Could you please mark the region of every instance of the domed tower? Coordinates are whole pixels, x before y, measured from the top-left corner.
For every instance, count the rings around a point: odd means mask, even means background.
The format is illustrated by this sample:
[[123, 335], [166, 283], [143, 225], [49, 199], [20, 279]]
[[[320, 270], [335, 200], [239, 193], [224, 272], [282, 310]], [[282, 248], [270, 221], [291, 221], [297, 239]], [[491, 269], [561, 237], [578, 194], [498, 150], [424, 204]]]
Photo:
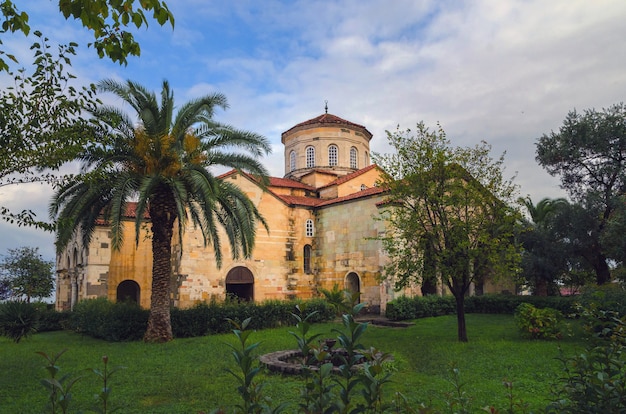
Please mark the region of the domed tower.
[[336, 176], [342, 176], [353, 172], [370, 165], [370, 152], [369, 145], [372, 135], [364, 126], [350, 122], [337, 116], [328, 113], [326, 107], [326, 112], [318, 117], [300, 123], [282, 133], [281, 140], [284, 146], [285, 178], [298, 180], [303, 176], [313, 171], [330, 173]]

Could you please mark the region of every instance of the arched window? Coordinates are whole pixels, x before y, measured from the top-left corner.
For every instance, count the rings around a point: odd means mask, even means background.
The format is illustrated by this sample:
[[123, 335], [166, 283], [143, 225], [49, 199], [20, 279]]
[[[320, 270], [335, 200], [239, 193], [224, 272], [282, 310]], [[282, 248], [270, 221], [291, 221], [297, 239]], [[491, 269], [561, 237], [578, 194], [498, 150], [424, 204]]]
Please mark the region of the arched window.
[[361, 184], [360, 189], [362, 191], [368, 188], [367, 187], [365, 184]]
[[364, 158], [364, 167], [365, 167], [369, 166], [370, 162], [369, 158], [368, 153], [369, 152], [365, 151]]
[[309, 147], [306, 147], [306, 168], [310, 168], [315, 167], [315, 148], [311, 146], [307, 146]]
[[309, 274], [311, 273], [311, 245], [306, 245], [304, 246], [303, 257], [303, 263], [304, 273]]
[[336, 145], [330, 145], [328, 148], [328, 165], [331, 166], [336, 166], [338, 162], [338, 149]]
[[314, 235], [314, 223], [312, 219], [307, 219], [305, 225], [305, 231], [306, 237], [313, 237]]
[[358, 161], [357, 156], [358, 158], [358, 152], [356, 148], [355, 147], [351, 147], [350, 152], [350, 168], [355, 169], [359, 168], [358, 167]]
[[295, 170], [296, 168], [296, 155], [295, 151], [291, 151], [289, 155], [289, 170], [290, 172]]

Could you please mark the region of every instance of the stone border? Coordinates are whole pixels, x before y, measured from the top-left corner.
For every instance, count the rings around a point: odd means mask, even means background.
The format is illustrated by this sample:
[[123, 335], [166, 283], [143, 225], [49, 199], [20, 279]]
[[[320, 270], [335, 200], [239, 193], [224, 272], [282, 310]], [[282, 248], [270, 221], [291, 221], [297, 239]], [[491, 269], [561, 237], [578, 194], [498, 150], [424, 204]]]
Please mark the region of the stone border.
[[271, 371], [277, 372], [285, 374], [298, 375], [302, 373], [302, 365], [286, 362], [287, 359], [297, 356], [302, 356], [302, 353], [298, 350], [285, 350], [266, 354], [260, 356], [259, 361]]
[[[259, 358], [260, 363], [267, 367], [271, 371], [284, 374], [295, 375], [299, 375], [303, 373], [303, 365], [299, 363], [286, 362], [287, 359], [298, 356], [302, 356], [302, 353], [298, 350], [283, 350], [261, 355]], [[333, 365], [332, 372], [335, 373], [340, 373], [339, 367]], [[312, 366], [306, 367], [312, 371], [318, 371], [320, 367]], [[353, 369], [358, 369], [364, 364], [358, 364], [353, 367]]]

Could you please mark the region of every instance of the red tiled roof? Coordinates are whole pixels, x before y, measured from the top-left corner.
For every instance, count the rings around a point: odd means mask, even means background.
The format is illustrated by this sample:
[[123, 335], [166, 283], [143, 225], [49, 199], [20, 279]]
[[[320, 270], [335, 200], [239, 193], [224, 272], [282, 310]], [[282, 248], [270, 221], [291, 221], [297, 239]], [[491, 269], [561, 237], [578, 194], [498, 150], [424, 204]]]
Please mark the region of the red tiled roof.
[[[125, 211], [122, 215], [123, 218], [135, 218], [137, 209], [137, 202], [127, 202]], [[107, 225], [108, 223], [103, 218], [99, 218], [95, 221], [97, 225]], [[145, 210], [143, 215], [144, 219], [148, 220], [150, 218], [149, 211]]]
[[321, 207], [353, 200], [383, 193], [385, 190], [379, 187], [371, 187], [364, 190], [345, 196], [332, 199], [322, 200], [324, 201], [315, 207]]
[[368, 138], [372, 138], [372, 134], [362, 125], [351, 122], [329, 113], [325, 113], [319, 116], [300, 123], [294, 126], [288, 130], [282, 133], [282, 137], [297, 129], [306, 129], [306, 127], [322, 124], [333, 125], [342, 125], [351, 127], [355, 129], [359, 129], [366, 134]]
[[[268, 177], [269, 182], [268, 185], [270, 187], [275, 187], [288, 188], [301, 189], [311, 191], [315, 191], [314, 187], [308, 185], [295, 180], [285, 178], [273, 177]], [[230, 176], [238, 172], [234, 169], [233, 169], [217, 177], [218, 179], [222, 179]], [[241, 174], [246, 177], [255, 182], [259, 182], [258, 178], [248, 173], [241, 171]]]
[[289, 205], [296, 205], [308, 207], [315, 207], [322, 203], [324, 200], [319, 198], [311, 197], [300, 196], [282, 195], [276, 195], [276, 197], [280, 199], [284, 202]]
[[274, 187], [292, 188], [308, 190], [315, 191], [314, 187], [308, 185], [295, 180], [283, 178], [273, 177], [269, 177], [269, 186]]
[[351, 173], [338, 178], [332, 182], [323, 186], [318, 189], [320, 189], [344, 183], [365, 173], [375, 168], [378, 168], [376, 164], [372, 164], [367, 167], [361, 169]]
[[333, 176], [337, 177], [338, 174], [335, 172], [326, 170], [322, 168], [315, 168], [311, 169], [303, 175], [303, 177], [306, 176], [313, 174], [313, 173], [322, 174]]

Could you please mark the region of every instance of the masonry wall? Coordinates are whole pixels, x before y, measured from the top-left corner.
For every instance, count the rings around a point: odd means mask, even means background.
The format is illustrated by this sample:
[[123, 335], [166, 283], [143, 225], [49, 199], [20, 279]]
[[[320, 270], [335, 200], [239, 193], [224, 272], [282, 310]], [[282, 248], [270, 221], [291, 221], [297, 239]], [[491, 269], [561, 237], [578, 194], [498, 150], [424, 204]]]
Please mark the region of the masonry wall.
[[348, 275], [353, 272], [358, 276], [360, 284], [361, 302], [365, 302], [371, 309], [378, 309], [381, 305], [381, 285], [378, 278], [385, 263], [385, 258], [379, 241], [375, 239], [383, 228], [382, 223], [373, 219], [379, 214], [375, 203], [381, 200], [380, 195], [356, 200], [320, 209], [316, 220], [318, 232], [316, 238], [317, 242], [316, 261], [318, 268], [317, 278], [321, 287], [332, 289], [335, 283], [342, 289], [348, 287]]
[[[140, 297], [139, 304], [145, 308], [149, 308], [150, 304], [152, 273], [152, 249], [150, 233], [146, 227], [142, 228], [139, 238], [139, 243], [135, 244], [135, 225], [134, 221], [126, 221], [123, 228], [124, 242], [119, 250], [111, 250], [109, 272], [106, 287], [106, 295], [112, 301], [117, 301], [117, 289], [120, 283], [127, 280], [134, 280], [139, 286], [140, 292]], [[149, 222], [146, 226], [150, 226]]]
[[212, 298], [224, 299], [226, 291], [226, 278], [229, 271], [238, 266], [243, 266], [252, 272], [254, 279], [254, 289], [253, 300], [258, 301], [296, 297], [312, 297], [312, 277], [301, 272], [301, 251], [306, 241], [303, 239], [305, 219], [313, 217], [311, 210], [304, 208], [291, 208], [271, 194], [262, 191], [257, 185], [244, 176], [234, 174], [226, 178], [240, 187], [255, 204], [265, 219], [269, 228], [269, 234], [261, 224], [257, 228], [255, 247], [251, 258], [233, 260], [226, 235], [220, 231], [223, 262], [219, 268], [215, 259], [215, 252], [212, 247], [205, 247], [200, 231], [189, 224], [183, 237], [183, 255], [177, 254], [180, 264], [174, 269], [178, 286], [178, 306], [187, 307]]

